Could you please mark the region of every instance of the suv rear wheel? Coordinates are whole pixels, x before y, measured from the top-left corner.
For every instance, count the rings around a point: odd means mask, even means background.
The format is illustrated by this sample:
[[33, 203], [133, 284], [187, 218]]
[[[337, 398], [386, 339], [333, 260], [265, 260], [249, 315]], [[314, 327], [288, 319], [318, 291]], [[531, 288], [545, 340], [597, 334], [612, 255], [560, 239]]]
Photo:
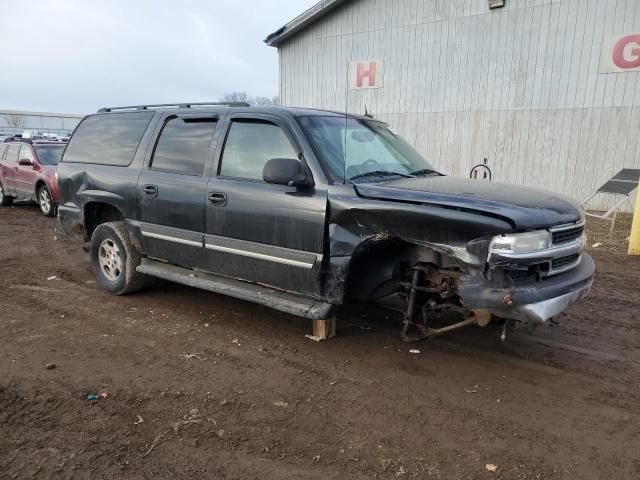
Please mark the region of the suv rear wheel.
[[146, 280], [146, 276], [137, 272], [136, 267], [140, 264], [141, 256], [132, 243], [125, 222], [110, 222], [98, 226], [93, 233], [90, 243], [89, 248], [91, 266], [98, 282], [105, 290], [116, 295], [123, 295], [135, 292], [144, 287]]
[[9, 206], [13, 204], [14, 197], [6, 196], [5, 194], [3, 185], [0, 182], [0, 206]]
[[38, 190], [38, 203], [41, 211], [45, 216], [50, 217], [54, 216], [55, 210], [50, 191], [47, 185], [42, 185]]

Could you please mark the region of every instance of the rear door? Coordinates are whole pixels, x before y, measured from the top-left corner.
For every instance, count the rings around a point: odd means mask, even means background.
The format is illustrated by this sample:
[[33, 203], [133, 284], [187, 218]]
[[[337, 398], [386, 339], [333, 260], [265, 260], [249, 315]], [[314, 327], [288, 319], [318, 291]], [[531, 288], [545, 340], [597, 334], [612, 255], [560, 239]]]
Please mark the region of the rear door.
[[35, 172], [34, 168], [35, 162], [35, 156], [30, 145], [24, 144], [20, 147], [19, 160], [27, 160], [31, 162], [29, 165], [21, 165], [18, 163], [14, 172], [14, 180], [17, 193], [23, 196], [32, 197], [35, 195], [34, 189], [35, 177]]
[[219, 147], [220, 162], [207, 187], [205, 239], [207, 270], [243, 280], [264, 284], [316, 297], [320, 296], [320, 279], [322, 263], [327, 195], [326, 188], [317, 187], [301, 190], [292, 187], [265, 183], [262, 178], [263, 167], [270, 158], [299, 158], [300, 148], [288, 123], [276, 116], [261, 114], [233, 114], [226, 123], [224, 144]]
[[203, 258], [204, 208], [207, 179], [204, 175], [205, 166], [210, 165], [213, 155], [212, 151], [217, 123], [217, 117], [213, 115], [191, 114], [174, 114], [166, 113], [158, 124], [155, 144], [149, 153], [138, 182], [138, 203], [141, 235], [145, 251], [148, 256], [168, 261], [175, 264], [188, 267], [199, 267]]
[[10, 144], [6, 150], [2, 164], [5, 194], [12, 195], [16, 195], [16, 187], [14, 178], [16, 170], [18, 169], [18, 157], [21, 145], [19, 144]]

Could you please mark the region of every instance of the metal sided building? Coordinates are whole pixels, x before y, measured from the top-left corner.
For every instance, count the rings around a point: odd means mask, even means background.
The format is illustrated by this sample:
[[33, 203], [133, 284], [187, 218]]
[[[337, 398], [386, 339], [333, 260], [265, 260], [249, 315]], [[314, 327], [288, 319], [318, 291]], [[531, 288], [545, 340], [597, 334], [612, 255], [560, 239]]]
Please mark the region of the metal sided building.
[[[487, 158], [494, 180], [544, 188], [583, 200], [623, 167], [640, 169], [640, 0], [324, 0], [267, 37], [266, 44], [279, 48], [281, 104], [310, 107], [369, 114], [388, 122], [445, 173], [467, 177], [472, 167]], [[589, 207], [604, 209], [611, 204], [606, 198]]]
[[59, 113], [53, 113], [24, 111], [0, 110], [0, 135], [17, 134], [21, 134], [25, 130], [63, 135], [71, 133], [75, 128], [83, 117], [83, 115]]

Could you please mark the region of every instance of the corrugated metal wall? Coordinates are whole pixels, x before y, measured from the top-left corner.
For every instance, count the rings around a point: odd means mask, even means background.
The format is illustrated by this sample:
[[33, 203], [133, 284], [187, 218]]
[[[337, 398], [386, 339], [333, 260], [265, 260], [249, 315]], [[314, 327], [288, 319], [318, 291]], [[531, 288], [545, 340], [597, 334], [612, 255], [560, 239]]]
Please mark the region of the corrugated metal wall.
[[[286, 106], [306, 106], [362, 113], [367, 109], [377, 117], [389, 122], [437, 166], [452, 175], [467, 176], [472, 166], [487, 158], [497, 180], [545, 188], [582, 200], [622, 167], [640, 168], [640, 72], [601, 74], [599, 68], [603, 42], [608, 36], [640, 31], [640, 0], [507, 0], [504, 9], [488, 10], [486, 0], [353, 0], [283, 44], [280, 49], [281, 99]], [[384, 60], [384, 88], [373, 90], [348, 90], [348, 61], [379, 59]], [[609, 202], [599, 202], [598, 208], [608, 207]]]
[[34, 112], [4, 110], [0, 110], [0, 134], [4, 134], [23, 133], [24, 130], [39, 131], [44, 133], [65, 134], [71, 133], [82, 119], [82, 115], [76, 115]]

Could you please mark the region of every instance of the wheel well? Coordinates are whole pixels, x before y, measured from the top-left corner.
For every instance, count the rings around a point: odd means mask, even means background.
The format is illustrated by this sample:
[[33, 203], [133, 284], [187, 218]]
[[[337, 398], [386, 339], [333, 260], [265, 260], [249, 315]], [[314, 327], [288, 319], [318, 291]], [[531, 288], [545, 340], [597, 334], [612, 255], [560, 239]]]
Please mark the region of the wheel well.
[[85, 240], [89, 241], [93, 233], [98, 226], [105, 223], [124, 220], [125, 218], [121, 211], [112, 205], [104, 203], [94, 202], [90, 202], [85, 205], [84, 212], [84, 218]]
[[390, 294], [396, 291], [398, 284], [413, 265], [420, 263], [431, 263], [435, 265], [442, 265], [444, 260], [441, 254], [427, 247], [414, 244], [398, 238], [386, 238], [382, 240], [371, 240], [363, 242], [355, 251], [350, 262], [345, 283], [345, 299], [353, 301], [371, 301]]
[[34, 192], [37, 199], [37, 196], [40, 188], [42, 185], [46, 185], [46, 183], [44, 180], [40, 179], [36, 182], [35, 187], [35, 192]]
[[393, 283], [393, 279], [397, 276], [404, 263], [408, 265], [412, 245], [396, 238], [379, 241], [375, 240], [366, 241], [360, 244], [352, 256], [348, 269], [345, 285], [345, 299], [352, 301], [368, 301], [388, 288], [394, 289], [391, 284], [386, 288], [384, 284]]

